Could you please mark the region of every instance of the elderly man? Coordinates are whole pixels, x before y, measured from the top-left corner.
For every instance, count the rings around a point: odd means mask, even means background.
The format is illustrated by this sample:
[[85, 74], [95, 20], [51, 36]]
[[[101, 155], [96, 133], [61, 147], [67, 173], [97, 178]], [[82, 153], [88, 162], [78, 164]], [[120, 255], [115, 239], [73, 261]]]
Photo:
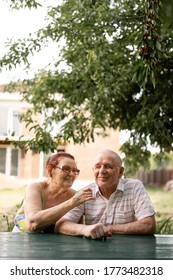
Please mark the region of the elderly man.
[[[55, 228], [55, 232], [70, 235], [80, 235], [94, 239], [105, 237], [114, 234], [154, 234], [156, 227], [154, 213], [155, 213], [149, 197], [141, 181], [130, 178], [122, 178], [124, 170], [121, 159], [117, 153], [109, 150], [104, 150], [97, 155], [94, 161], [93, 171], [95, 178], [95, 182], [86, 187], [91, 189], [93, 197], [92, 199], [74, 208], [70, 211], [57, 222]], [[78, 223], [83, 215], [85, 216], [85, 224], [80, 224]]]

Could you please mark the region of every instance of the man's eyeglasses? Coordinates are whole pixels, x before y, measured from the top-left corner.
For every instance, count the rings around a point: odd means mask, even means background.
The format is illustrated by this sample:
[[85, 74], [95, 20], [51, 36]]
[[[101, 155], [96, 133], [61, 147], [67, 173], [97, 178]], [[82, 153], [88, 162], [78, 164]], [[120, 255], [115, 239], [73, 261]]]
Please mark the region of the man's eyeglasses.
[[80, 171], [79, 169], [75, 169], [75, 168], [72, 169], [68, 166], [55, 166], [58, 168], [65, 172], [65, 173], [70, 174], [72, 171], [74, 175], [75, 173], [76, 176], [79, 175]]

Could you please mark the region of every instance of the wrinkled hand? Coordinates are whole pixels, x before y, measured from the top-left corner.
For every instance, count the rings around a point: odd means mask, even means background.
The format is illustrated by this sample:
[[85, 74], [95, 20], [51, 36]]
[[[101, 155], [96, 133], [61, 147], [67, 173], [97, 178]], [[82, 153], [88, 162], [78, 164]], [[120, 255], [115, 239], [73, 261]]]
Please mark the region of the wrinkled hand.
[[76, 206], [77, 206], [89, 200], [95, 200], [94, 196], [93, 198], [92, 190], [88, 187], [86, 187], [80, 190], [72, 197], [72, 201], [75, 207]]
[[98, 239], [104, 238], [105, 239], [110, 236], [111, 236], [111, 234], [108, 230], [107, 227], [100, 223], [96, 223], [98, 224], [90, 225], [86, 225], [83, 230], [83, 236], [88, 237], [86, 238]]

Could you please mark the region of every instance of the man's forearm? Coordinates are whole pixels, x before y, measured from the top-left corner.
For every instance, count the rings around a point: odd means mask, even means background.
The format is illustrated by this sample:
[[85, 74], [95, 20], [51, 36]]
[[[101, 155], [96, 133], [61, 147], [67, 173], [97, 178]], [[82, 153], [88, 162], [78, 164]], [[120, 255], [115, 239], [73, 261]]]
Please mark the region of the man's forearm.
[[154, 217], [149, 217], [138, 221], [136, 221], [129, 223], [125, 224], [121, 224], [107, 225], [107, 226], [109, 230], [112, 234], [154, 234], [156, 229], [155, 221]]
[[55, 233], [59, 233], [69, 235], [74, 235], [76, 236], [83, 235], [83, 232], [85, 225], [81, 224], [79, 224], [66, 220], [63, 219], [58, 221], [57, 222], [55, 226], [54, 231]]
[[68, 235], [83, 236], [94, 239], [107, 238], [110, 234], [108, 231], [106, 226], [101, 223], [99, 223], [91, 225], [77, 224], [73, 222], [63, 219], [61, 219], [56, 223], [54, 231], [55, 233], [59, 233]]

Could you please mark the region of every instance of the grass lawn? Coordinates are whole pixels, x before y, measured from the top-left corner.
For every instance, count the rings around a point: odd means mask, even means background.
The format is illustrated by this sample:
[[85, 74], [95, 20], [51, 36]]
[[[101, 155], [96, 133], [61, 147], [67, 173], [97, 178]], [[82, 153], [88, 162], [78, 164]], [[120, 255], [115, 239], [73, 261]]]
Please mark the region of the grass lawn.
[[154, 208], [156, 212], [157, 232], [160, 233], [169, 234], [173, 234], [173, 191], [165, 191], [162, 189], [161, 188], [147, 187], [147, 190], [152, 201]]
[[8, 227], [8, 223], [11, 224], [12, 224], [15, 213], [23, 198], [25, 189], [20, 187], [21, 188], [10, 189], [12, 188], [6, 189], [0, 189], [0, 231], [7, 231]]
[[[147, 187], [147, 190], [151, 199], [156, 212], [157, 230], [160, 233], [172, 233], [173, 235], [173, 192], [168, 192], [164, 191], [160, 188]], [[21, 202], [23, 198], [25, 188], [19, 187], [21, 188], [14, 188], [0, 189], [0, 231], [7, 231], [9, 226], [11, 228], [13, 220], [15, 213]], [[166, 222], [165, 221], [170, 218], [171, 219], [165, 223]], [[162, 227], [163, 227], [162, 232], [160, 229]], [[163, 226], [164, 222], [165, 224], [164, 226]]]
[[163, 189], [159, 188], [147, 187], [147, 190], [149, 194], [155, 209], [158, 215], [161, 215], [165, 217], [173, 216], [173, 191], [164, 191]]

